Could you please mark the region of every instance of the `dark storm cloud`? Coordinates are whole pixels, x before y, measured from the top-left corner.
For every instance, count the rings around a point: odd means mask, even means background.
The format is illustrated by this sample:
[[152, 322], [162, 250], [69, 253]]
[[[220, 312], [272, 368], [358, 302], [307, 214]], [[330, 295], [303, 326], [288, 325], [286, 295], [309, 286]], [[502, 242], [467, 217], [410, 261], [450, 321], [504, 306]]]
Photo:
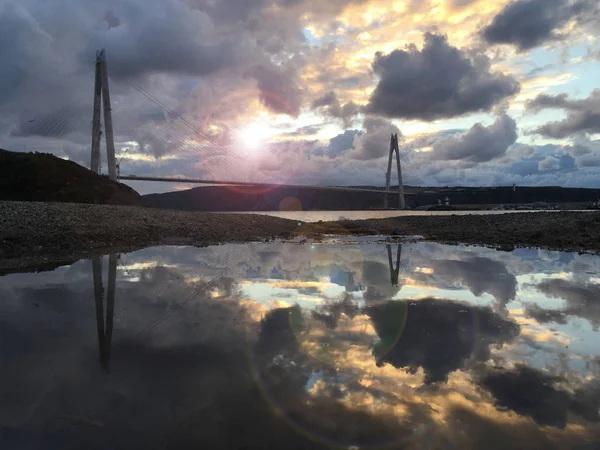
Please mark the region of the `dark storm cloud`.
[[521, 51], [525, 51], [549, 41], [561, 40], [565, 37], [557, 32], [572, 19], [579, 18], [590, 13], [596, 8], [596, 0], [517, 0], [509, 3], [493, 20], [483, 31], [483, 37], [488, 43], [497, 44], [511, 44], [515, 46]]
[[[220, 13], [213, 9], [204, 11], [188, 3], [174, 0], [119, 0], [108, 6], [89, 0], [83, 0], [62, 9], [61, 15], [55, 12], [62, 7], [60, 2], [52, 8], [44, 1], [14, 2], [3, 8], [0, 18], [0, 48], [4, 61], [0, 68], [0, 100], [15, 98], [18, 103], [2, 112], [2, 131], [11, 130], [15, 137], [33, 136], [64, 137], [73, 131], [87, 131], [88, 119], [84, 120], [85, 127], [70, 123], [91, 115], [91, 97], [95, 51], [104, 46], [107, 50], [109, 72], [112, 76], [113, 116], [123, 104], [130, 105], [129, 117], [115, 120], [116, 138], [125, 142], [138, 139], [148, 121], [140, 114], [139, 99], [129, 91], [120, 89], [119, 78], [133, 78], [158, 98], [180, 113], [203, 111], [198, 121], [222, 98], [222, 91], [187, 108], [193, 89], [211, 76], [226, 69], [227, 75], [218, 80], [246, 88], [240, 78], [250, 63], [259, 67], [254, 73], [263, 103], [272, 110], [297, 114], [302, 99], [299, 91], [291, 81], [296, 80], [294, 62], [285, 70], [278, 69], [271, 61], [270, 44], [261, 36], [262, 28], [252, 28], [250, 21], [264, 13], [270, 1], [212, 2], [220, 10], [231, 8], [249, 20], [235, 26], [235, 34], [215, 23]], [[280, 41], [279, 51], [294, 51], [294, 46], [299, 40], [298, 36]], [[70, 120], [60, 123], [58, 115], [65, 108], [73, 108]], [[286, 28], [299, 26], [297, 16], [293, 21], [286, 18]], [[29, 99], [22, 95], [25, 88], [31, 90]], [[238, 103], [237, 110], [247, 107]], [[186, 75], [204, 76], [200, 79]], [[265, 22], [276, 24], [276, 19]], [[228, 86], [224, 93], [233, 89]]]
[[278, 8], [284, 9], [295, 13], [296, 18], [306, 14], [312, 14], [317, 16], [326, 15], [335, 15], [341, 13], [347, 6], [365, 4], [372, 0], [332, 0], [325, 2], [315, 2], [311, 0], [200, 0], [185, 0], [185, 2], [211, 15], [218, 23], [237, 23], [250, 21], [253, 19], [257, 19], [260, 13], [266, 11]]
[[517, 324], [501, 317], [490, 309], [448, 300], [427, 298], [413, 301], [393, 301], [368, 308], [367, 313], [371, 318], [376, 331], [381, 341], [374, 350], [374, 354], [379, 364], [388, 363], [398, 368], [405, 367], [414, 372], [421, 366], [425, 373], [425, 383], [445, 382], [449, 374], [464, 367], [465, 362], [473, 358], [478, 361], [485, 361], [490, 358], [490, 345], [511, 342], [519, 333], [520, 328]]
[[[0, 115], [3, 119], [0, 124], [0, 133], [11, 133], [12, 137], [42, 136], [47, 138], [64, 137], [75, 131], [88, 131], [89, 122], [84, 118], [91, 113], [91, 102], [88, 110], [84, 109], [86, 104], [82, 92], [89, 98], [92, 85], [80, 76], [78, 64], [68, 59], [73, 45], [68, 38], [77, 33], [78, 23], [73, 24], [74, 30], [70, 29], [68, 21], [61, 16], [50, 14], [40, 5], [14, 2], [0, 6], [0, 52], [3, 56], [3, 61], [0, 67]], [[42, 21], [36, 13], [47, 19]]]
[[461, 160], [475, 162], [487, 162], [505, 155], [509, 147], [515, 143], [517, 139], [517, 131], [516, 122], [509, 115], [504, 114], [496, 119], [492, 125], [486, 127], [478, 123], [465, 133], [458, 136], [453, 136], [437, 140], [433, 145], [434, 151], [432, 157], [445, 160]]
[[39, 68], [43, 62], [36, 59], [35, 47], [42, 47], [47, 50], [47, 37], [31, 18], [27, 15], [26, 11], [14, 4], [6, 4], [0, 8], [0, 54], [2, 54], [3, 62], [0, 66], [0, 102], [4, 102], [17, 94], [19, 88], [25, 80], [28, 74], [27, 67], [31, 65]]
[[202, 11], [213, 17], [216, 23], [234, 23], [245, 22], [252, 18], [262, 11], [272, 1], [268, 0], [221, 0], [216, 2], [208, 0], [183, 0], [193, 7]]
[[520, 88], [519, 84], [513, 77], [496, 72], [491, 72], [489, 59], [483, 54], [473, 56], [465, 51], [452, 47], [445, 36], [426, 33], [424, 48], [419, 51], [415, 45], [409, 45], [405, 50], [396, 50], [387, 55], [378, 53], [373, 64], [373, 70], [380, 79], [367, 107], [368, 111], [390, 117], [431, 121], [436, 119], [460, 116], [467, 113], [489, 110], [503, 99], [519, 92]]
[[566, 94], [553, 95], [541, 94], [526, 104], [526, 111], [535, 113], [545, 109], [561, 109], [567, 112], [567, 116], [565, 119], [548, 123], [534, 130], [534, 133], [553, 138], [561, 139], [576, 133], [587, 133], [591, 134], [600, 132], [600, 89], [594, 89], [587, 98], [571, 100]]
[[549, 322], [566, 323], [565, 316], [576, 316], [588, 321], [596, 330], [600, 325], [600, 285], [587, 283], [578, 283], [561, 279], [551, 279], [544, 281], [537, 286], [538, 290], [549, 297], [560, 298], [566, 300], [566, 307], [559, 310], [547, 310], [535, 305], [529, 305], [526, 309], [527, 314], [542, 323]]
[[295, 116], [299, 114], [302, 101], [302, 91], [295, 82], [295, 77], [292, 71], [283, 71], [275, 67], [261, 66], [256, 66], [249, 71], [248, 75], [256, 79], [259, 92], [259, 97], [262, 102], [267, 108], [276, 113], [280, 113]]
[[341, 119], [343, 124], [344, 128], [351, 126], [352, 120], [361, 112], [361, 107], [355, 103], [351, 101], [342, 105], [334, 91], [329, 91], [321, 97], [312, 102], [312, 108], [321, 111], [324, 115], [336, 118]]
[[[195, 11], [188, 15], [184, 4], [172, 1], [160, 2], [160, 9], [153, 8], [153, 1], [140, 3], [136, 0], [123, 0], [115, 3], [109, 11], [97, 2], [83, 0], [67, 6], [53, 2], [54, 9], [44, 2], [12, 3], [5, 7], [0, 15], [0, 34], [14, 32], [12, 37], [0, 38], [0, 47], [6, 43], [11, 51], [2, 51], [3, 63], [0, 68], [0, 99], [5, 91], [14, 94], [12, 102], [2, 104], [0, 113], [7, 121], [13, 137], [39, 136], [52, 138], [61, 137], [72, 148], [72, 132], [89, 133], [92, 107], [93, 62], [96, 46], [104, 45], [108, 47], [109, 71], [113, 74], [140, 75], [157, 71], [172, 72], [204, 72], [201, 68], [205, 54], [196, 46], [198, 30], [207, 28], [210, 24], [209, 18], [198, 19], [202, 13]], [[116, 139], [135, 140], [140, 121], [133, 118], [135, 105], [139, 106], [139, 98], [131, 98], [131, 93], [113, 80], [111, 87]], [[122, 117], [123, 105], [132, 105], [127, 112], [128, 117]], [[220, 48], [218, 58], [227, 57], [227, 52]], [[215, 67], [207, 63], [207, 71], [211, 71]], [[177, 52], [192, 52], [185, 55]]]
[[596, 383], [592, 382], [578, 388], [572, 393], [563, 390], [559, 387], [562, 379], [523, 365], [518, 365], [512, 370], [493, 370], [484, 375], [480, 381], [481, 385], [490, 391], [495, 396], [497, 405], [510, 409], [520, 415], [531, 417], [538, 424], [564, 428], [568, 421], [568, 414], [570, 410], [589, 421], [598, 422], [598, 409], [600, 405], [600, 393]]
[[120, 77], [131, 77], [154, 72], [172, 72], [199, 75], [207, 75], [236, 62], [235, 43], [231, 40], [217, 40], [215, 28], [210, 17], [200, 11], [190, 9], [180, 2], [170, 0], [163, 2], [138, 3], [132, 1], [119, 3], [111, 10], [116, 18], [122, 22], [119, 26], [102, 31], [98, 30], [92, 35], [89, 43], [81, 55], [82, 60], [89, 63], [93, 60], [96, 49], [105, 47], [110, 62], [109, 69], [112, 75]]
[[89, 110], [82, 106], [75, 108], [63, 108], [57, 111], [53, 111], [46, 114], [40, 111], [32, 111], [24, 112], [19, 119], [16, 128], [11, 132], [12, 136], [18, 136], [22, 137], [29, 136], [38, 136], [52, 138], [56, 138], [63, 137], [77, 131], [86, 131], [91, 129], [91, 124], [85, 118], [86, 113], [89, 114]]

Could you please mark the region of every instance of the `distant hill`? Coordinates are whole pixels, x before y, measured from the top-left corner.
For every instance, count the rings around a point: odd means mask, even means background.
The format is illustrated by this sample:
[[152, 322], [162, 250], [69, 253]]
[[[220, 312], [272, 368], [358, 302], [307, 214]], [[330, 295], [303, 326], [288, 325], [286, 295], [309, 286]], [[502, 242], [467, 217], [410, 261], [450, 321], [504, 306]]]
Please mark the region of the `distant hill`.
[[288, 188], [258, 189], [249, 187], [207, 186], [181, 191], [158, 194], [153, 194], [142, 196], [143, 201], [146, 206], [193, 211], [264, 211], [325, 210], [363, 210], [383, 207], [384, 193], [331, 191], [306, 188]]
[[27, 153], [11, 152], [0, 148], [0, 200], [27, 201], [44, 201], [142, 206], [142, 202], [139, 194], [129, 186], [112, 181], [106, 177], [96, 174], [74, 162], [61, 159], [50, 154], [40, 153]]
[[[383, 209], [384, 194], [380, 192], [371, 192], [329, 191], [307, 188], [276, 188], [259, 190], [249, 187], [207, 186], [169, 193], [145, 195], [141, 198], [146, 206], [193, 211], [238, 211], [343, 210]], [[438, 201], [448, 197], [451, 205], [520, 204], [539, 202], [557, 203], [578, 202], [591, 202], [600, 198], [600, 189], [563, 188], [554, 186], [540, 187], [517, 187], [514, 191], [512, 186], [498, 187], [413, 187], [407, 186], [405, 190], [407, 194], [406, 203], [411, 208], [427, 205], [436, 205]], [[389, 203], [391, 207], [397, 207], [397, 195], [390, 194]]]

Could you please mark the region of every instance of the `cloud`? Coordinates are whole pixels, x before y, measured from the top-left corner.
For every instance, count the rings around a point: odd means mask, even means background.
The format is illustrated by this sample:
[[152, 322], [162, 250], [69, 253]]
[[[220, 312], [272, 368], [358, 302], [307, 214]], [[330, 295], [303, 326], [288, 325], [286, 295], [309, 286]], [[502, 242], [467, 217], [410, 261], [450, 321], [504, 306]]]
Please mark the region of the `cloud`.
[[[119, 266], [110, 374], [100, 374], [90, 263], [84, 260], [49, 272], [4, 277], [0, 289], [4, 307], [0, 325], [1, 353], [4, 372], [0, 387], [3, 442], [11, 448], [78, 447], [126, 448], [132, 441], [150, 447], [196, 448], [205, 445], [237, 449], [253, 445], [264, 448], [314, 448], [316, 437], [339, 446], [380, 447], [405, 437], [422, 439], [422, 447], [430, 447], [432, 434], [438, 443], [459, 442], [462, 448], [490, 447], [490, 435], [497, 436], [498, 447], [548, 448], [556, 444], [556, 431], [540, 425], [559, 426], [565, 414], [569, 424], [559, 436], [568, 448], [575, 448], [597, 429], [600, 392], [593, 355], [539, 351], [528, 359], [545, 368], [532, 374], [512, 365], [523, 356], [517, 325], [489, 309], [444, 299], [429, 299], [419, 308], [417, 299], [363, 308], [357, 291], [298, 315], [299, 307], [268, 311], [250, 292], [238, 293], [234, 278], [218, 279], [224, 273], [239, 280], [238, 289], [255, 282], [261, 287], [266, 278], [280, 277], [292, 284], [316, 285], [342, 271], [361, 282], [360, 263], [365, 259], [381, 263], [382, 283], [389, 274], [384, 246], [368, 245], [359, 249], [346, 245], [303, 246], [260, 243], [253, 245], [148, 248], [124, 256]], [[440, 244], [415, 243], [403, 255], [415, 267], [428, 267], [430, 260], [477, 256], [493, 258], [520, 274], [597, 272], [598, 259], [590, 255], [564, 254], [525, 249], [505, 253], [478, 247], [462, 250]], [[21, 425], [31, 420], [31, 405], [37, 405], [35, 421], [54, 425], [35, 432]], [[240, 433], [214, 433], [215, 429], [230, 424], [243, 428]], [[424, 376], [429, 383], [442, 379], [448, 372], [448, 383], [422, 387]], [[561, 411], [560, 391], [568, 394], [567, 412]], [[380, 308], [374, 323], [361, 313]], [[566, 379], [555, 379], [547, 374], [562, 369]], [[373, 356], [373, 345], [384, 354], [383, 360]], [[342, 286], [355, 284], [345, 276], [338, 280]], [[415, 421], [426, 426], [413, 436]], [[216, 278], [219, 290], [203, 284]], [[491, 381], [495, 374], [507, 375], [501, 381]], [[385, 349], [393, 347], [388, 362]], [[47, 373], [60, 373], [61, 377], [48, 377]], [[581, 378], [591, 373], [590, 382]]]
[[537, 424], [548, 425], [563, 428], [567, 425], [567, 415], [570, 404], [570, 397], [568, 393], [556, 387], [560, 379], [523, 365], [518, 365], [514, 370], [491, 371], [485, 375], [481, 381], [482, 386], [489, 390], [496, 397], [498, 406], [510, 408], [518, 414], [532, 417]]
[[368, 112], [396, 118], [430, 120], [459, 116], [480, 111], [488, 111], [505, 98], [518, 93], [520, 89], [519, 83], [511, 76], [491, 71], [489, 58], [482, 54], [475, 55], [451, 46], [445, 36], [426, 33], [423, 49], [419, 51], [413, 43], [402, 50], [395, 50], [389, 54], [378, 53], [373, 63], [373, 71], [380, 79], [367, 107]]
[[443, 282], [466, 287], [476, 296], [480, 296], [485, 293], [492, 295], [499, 304], [503, 306], [516, 297], [517, 280], [513, 274], [508, 271], [506, 265], [502, 262], [483, 257], [469, 257], [459, 260], [434, 260], [430, 263], [433, 270], [433, 274], [418, 273], [412, 274], [415, 279], [425, 284], [438, 286]]
[[559, 310], [547, 310], [534, 305], [529, 305], [526, 309], [527, 314], [542, 323], [550, 322], [565, 323], [565, 316], [576, 316], [589, 321], [596, 330], [600, 327], [600, 285], [588, 283], [583, 284], [561, 279], [549, 279], [540, 283], [537, 287], [540, 292], [551, 297], [564, 299], [567, 303], [565, 307]]
[[111, 10], [113, 15], [120, 22], [118, 26], [103, 30], [96, 29], [86, 47], [81, 54], [82, 61], [89, 63], [93, 60], [96, 49], [106, 47], [110, 73], [118, 77], [133, 77], [154, 72], [172, 72], [199, 75], [206, 75], [233, 64], [237, 61], [237, 43], [231, 38], [218, 38], [214, 24], [208, 15], [198, 10], [190, 9], [181, 2], [169, 0], [163, 2], [151, 1], [143, 3], [131, 1], [116, 3]]
[[283, 133], [282, 137], [283, 136], [288, 137], [299, 137], [314, 136], [323, 128], [319, 125], [308, 125], [299, 128], [294, 131], [290, 132]]
[[370, 302], [389, 301], [399, 291], [399, 287], [392, 284], [392, 282], [389, 265], [375, 260], [365, 260], [362, 264], [362, 281], [366, 288], [364, 295], [365, 301]]
[[377, 117], [367, 116], [363, 122], [364, 133], [355, 135], [354, 140], [354, 151], [348, 154], [349, 158], [357, 160], [372, 160], [381, 158], [389, 155], [389, 149], [391, 133], [399, 133], [399, 140], [402, 140], [402, 134], [398, 128], [394, 124], [387, 120]]
[[[479, 8], [481, 0], [444, 0], [444, 8], [431, 10], [432, 2], [409, 1], [398, 14], [393, 0], [339, 0], [317, 3], [305, 0], [117, 0], [109, 2], [56, 0], [4, 1], [0, 15], [0, 140], [6, 149], [21, 151], [46, 151], [88, 165], [94, 53], [101, 46], [107, 47], [117, 154], [130, 147], [122, 166], [124, 173], [169, 176], [211, 176], [259, 181], [291, 180], [300, 183], [342, 184], [351, 178], [356, 184], [382, 184], [390, 133], [401, 127], [409, 142], [403, 142], [403, 156], [412, 159], [404, 175], [408, 183], [438, 185], [491, 183], [495, 184], [591, 186], [598, 168], [597, 150], [578, 155], [564, 147], [576, 159], [570, 170], [562, 159], [559, 170], [538, 170], [538, 163], [548, 155], [563, 158], [559, 151], [542, 155], [540, 146], [532, 156], [504, 148], [511, 134], [502, 134], [498, 127], [478, 126], [466, 131], [464, 121], [451, 122], [444, 132], [438, 124], [388, 122], [377, 130], [357, 132], [365, 115], [374, 119], [377, 114], [365, 110], [369, 104], [380, 106], [379, 115], [427, 121], [481, 111], [494, 111], [507, 103], [506, 91], [519, 90], [515, 80], [495, 70], [528, 74], [532, 68], [520, 66], [508, 49], [499, 49], [488, 59], [477, 48], [471, 31], [479, 23], [490, 23], [493, 9]], [[272, 161], [255, 163], [269, 171], [249, 171], [233, 141], [235, 134], [259, 115], [265, 115], [274, 131], [291, 130], [293, 134], [280, 133], [281, 141], [296, 141], [303, 151], [294, 153], [301, 169], [291, 172], [276, 137], [252, 155], [260, 159], [276, 154]], [[435, 128], [439, 140], [456, 135], [436, 147], [444, 158], [432, 159], [437, 152], [415, 152], [416, 142], [410, 135], [416, 130], [431, 134]], [[211, 146], [199, 135], [128, 84], [131, 80], [228, 151]], [[577, 129], [585, 128], [594, 117], [568, 111], [567, 117], [580, 115]], [[136, 190], [169, 189], [172, 185], [135, 183]], [[434, 147], [434, 140], [424, 138], [422, 147]], [[563, 136], [567, 132], [555, 127], [549, 132]], [[582, 133], [592, 134], [598, 127], [592, 126]], [[586, 43], [591, 56], [596, 44]], [[421, 35], [422, 30], [438, 30], [433, 34]], [[306, 125], [322, 127], [318, 133]], [[471, 124], [487, 119], [478, 116]]]
[[491, 126], [486, 127], [478, 123], [466, 132], [460, 135], [447, 137], [436, 141], [433, 146], [434, 151], [431, 157], [447, 160], [460, 160], [476, 162], [483, 162], [490, 161], [505, 155], [508, 148], [516, 142], [517, 138], [517, 131], [516, 122], [506, 114], [502, 114]]
[[587, 98], [572, 100], [565, 94], [553, 95], [545, 94], [541, 94], [526, 104], [526, 111], [535, 113], [545, 109], [561, 109], [567, 112], [567, 116], [564, 120], [550, 122], [534, 130], [533, 132], [547, 137], [559, 139], [565, 138], [577, 133], [587, 133], [591, 134], [600, 132], [600, 89], [594, 89]]
[[[3, 5], [0, 11], [0, 51], [3, 56], [3, 63], [0, 67], [0, 102], [4, 102], [15, 96], [31, 75], [50, 64], [50, 60], [53, 53], [50, 43], [50, 37], [23, 6], [15, 3], [9, 3]], [[37, 48], [42, 51], [36, 52]]]
[[329, 91], [321, 97], [312, 102], [312, 109], [317, 109], [324, 113], [327, 116], [341, 119], [344, 127], [346, 128], [351, 126], [352, 120], [361, 112], [361, 107], [352, 101], [349, 102], [342, 105], [334, 91]]
[[600, 167], [600, 154], [587, 154], [589, 155], [584, 155], [577, 159], [577, 163], [578, 167], [582, 168], [591, 167]]
[[360, 136], [363, 132], [359, 130], [347, 130], [343, 133], [338, 135], [331, 139], [324, 153], [331, 158], [335, 158], [343, 154], [349, 150], [354, 148], [354, 140], [356, 136]]
[[216, 1], [202, 0], [186, 0], [186, 2], [196, 9], [200, 10], [214, 18], [215, 22], [222, 24], [230, 24], [243, 23], [247, 21], [251, 18], [257, 15], [272, 2], [268, 0], [220, 0]]
[[[381, 341], [373, 351], [379, 365], [388, 363], [398, 368], [405, 367], [412, 371], [422, 367], [425, 372], [425, 383], [445, 382], [451, 372], [461, 369], [466, 361], [472, 358], [483, 362], [490, 358], [490, 345], [511, 342], [519, 333], [519, 326], [495, 313], [490, 309], [444, 299], [427, 298], [415, 301], [406, 300], [389, 302], [369, 308], [367, 312], [371, 318], [376, 331]], [[477, 346], [473, 345], [473, 339], [478, 339]]]
[[[105, 4], [88, 0], [66, 5], [54, 4], [51, 8], [46, 2], [33, 0], [27, 3], [11, 1], [2, 7], [0, 33], [8, 33], [0, 42], [4, 60], [0, 70], [0, 101], [14, 99], [13, 105], [0, 103], [9, 113], [2, 112], [2, 128], [9, 129], [15, 137], [41, 136], [67, 138], [74, 131], [89, 131], [94, 58], [97, 49], [105, 47], [107, 51], [114, 115], [125, 105], [130, 105], [130, 118], [115, 120], [115, 131], [128, 142], [137, 135], [135, 128], [146, 125], [138, 95], [120, 80], [133, 79], [154, 96], [180, 114], [185, 113], [196, 125], [208, 114], [215, 118], [215, 106], [221, 111], [233, 92], [249, 89], [243, 76], [250, 69], [258, 88], [242, 99], [236, 94], [235, 114], [227, 114], [235, 120], [256, 97], [270, 110], [297, 115], [302, 101], [301, 91], [297, 87], [295, 65], [302, 65], [302, 60], [286, 65], [271, 62], [279, 52], [292, 51], [300, 40], [299, 36], [290, 37], [287, 45], [273, 50], [248, 23], [237, 23], [236, 34], [231, 33], [211, 15], [216, 12], [192, 7], [191, 2], [172, 0], [117, 0], [107, 9]], [[254, 3], [248, 16], [254, 18], [265, 13], [266, 2], [241, 2], [239, 7]], [[191, 102], [194, 90], [202, 88], [202, 101]], [[67, 119], [59, 117], [68, 108]], [[231, 7], [233, 2], [216, 2]]]
[[302, 101], [302, 92], [295, 82], [295, 76], [291, 70], [282, 70], [274, 67], [260, 66], [254, 66], [247, 74], [256, 79], [259, 92], [259, 97], [262, 103], [273, 112], [290, 115], [295, 117], [299, 114]]
[[594, 141], [589, 139], [584, 135], [577, 135], [573, 137], [573, 145], [567, 146], [563, 146], [564, 149], [569, 152], [572, 156], [576, 158], [592, 153], [600, 153], [600, 141]]
[[142, 153], [152, 154], [155, 158], [159, 158], [173, 152], [177, 148], [169, 148], [165, 142], [158, 137], [151, 134], [144, 134], [138, 138], [138, 144], [139, 148]]
[[557, 158], [551, 155], [547, 156], [538, 162], [538, 170], [543, 171], [555, 170], [559, 168], [560, 164], [560, 160]]
[[586, 15], [591, 14], [597, 3], [593, 0], [519, 0], [508, 3], [504, 8], [483, 31], [483, 37], [490, 44], [511, 44], [515, 46], [522, 52], [551, 41], [561, 40], [566, 37], [558, 32], [567, 25], [570, 20], [576, 19], [580, 25]]

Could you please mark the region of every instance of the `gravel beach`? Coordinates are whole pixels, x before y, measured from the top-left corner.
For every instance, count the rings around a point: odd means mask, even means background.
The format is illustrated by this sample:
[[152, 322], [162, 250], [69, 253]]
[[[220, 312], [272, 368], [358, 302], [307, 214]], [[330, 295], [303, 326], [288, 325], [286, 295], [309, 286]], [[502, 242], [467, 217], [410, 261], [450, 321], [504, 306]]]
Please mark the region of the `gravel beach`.
[[0, 268], [35, 265], [45, 262], [75, 260], [97, 254], [107, 253], [108, 249], [126, 252], [149, 246], [165, 244], [190, 245], [207, 245], [228, 242], [238, 242], [262, 240], [266, 238], [288, 237], [298, 226], [299, 222], [259, 215], [223, 214], [196, 212], [187, 212], [140, 207], [66, 203], [32, 202], [0, 202]]
[[207, 245], [228, 242], [239, 242], [305, 236], [318, 238], [319, 234], [355, 234], [420, 235], [429, 240], [448, 243], [461, 243], [488, 245], [509, 249], [519, 246], [540, 247], [557, 250], [600, 252], [600, 212], [561, 212], [519, 213], [502, 215], [416, 216], [387, 219], [298, 224], [294, 221], [267, 216], [256, 215], [186, 212], [138, 207], [64, 203], [22, 202], [0, 202], [0, 268], [71, 259], [75, 260], [110, 249], [124, 252], [148, 246], [166, 244], [191, 245]]
[[581, 212], [555, 211], [557, 212], [531, 212], [489, 215], [414, 216], [385, 219], [373, 219], [365, 220], [303, 224], [295, 232], [308, 235], [331, 234], [345, 234], [356, 235], [379, 234], [396, 236], [419, 235], [427, 240], [450, 244], [459, 243], [490, 246], [505, 250], [511, 250], [517, 247], [535, 247], [553, 250], [600, 253], [600, 212], [593, 211]]

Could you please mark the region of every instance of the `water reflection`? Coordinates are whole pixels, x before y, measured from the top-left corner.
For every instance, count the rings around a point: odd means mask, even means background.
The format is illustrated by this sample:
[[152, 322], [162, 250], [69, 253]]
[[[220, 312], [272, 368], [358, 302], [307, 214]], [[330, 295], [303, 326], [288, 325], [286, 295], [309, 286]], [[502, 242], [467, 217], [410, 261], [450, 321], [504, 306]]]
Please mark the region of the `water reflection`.
[[401, 267], [401, 263], [402, 245], [400, 242], [397, 247], [397, 256], [395, 266], [392, 260], [392, 247], [390, 244], [386, 244], [386, 246], [388, 257], [388, 261], [390, 272], [390, 277], [392, 286], [398, 287], [399, 281], [399, 276]]
[[96, 308], [96, 315], [98, 338], [98, 343], [100, 359], [100, 363], [102, 370], [108, 373], [110, 370], [110, 354], [112, 335], [115, 296], [116, 280], [117, 254], [110, 254], [108, 258], [109, 263], [108, 270], [108, 289], [106, 307], [106, 316], [104, 313], [104, 293], [102, 273], [102, 257], [95, 257], [92, 261], [94, 290], [94, 296]]
[[[372, 448], [593, 448], [600, 440], [600, 382], [599, 301], [600, 257], [523, 249], [503, 253], [484, 248], [447, 246], [427, 243], [393, 244], [335, 242], [321, 245], [271, 244], [228, 245], [204, 248], [176, 247], [151, 248], [123, 256], [111, 255], [36, 274], [12, 274], [0, 279], [0, 442], [3, 448], [297, 448], [365, 447]], [[109, 262], [105, 291], [103, 263]]]

